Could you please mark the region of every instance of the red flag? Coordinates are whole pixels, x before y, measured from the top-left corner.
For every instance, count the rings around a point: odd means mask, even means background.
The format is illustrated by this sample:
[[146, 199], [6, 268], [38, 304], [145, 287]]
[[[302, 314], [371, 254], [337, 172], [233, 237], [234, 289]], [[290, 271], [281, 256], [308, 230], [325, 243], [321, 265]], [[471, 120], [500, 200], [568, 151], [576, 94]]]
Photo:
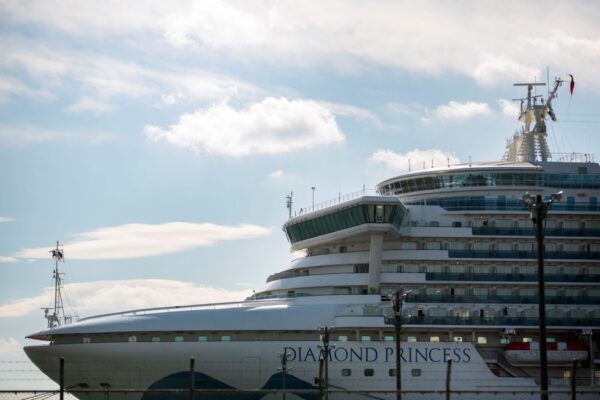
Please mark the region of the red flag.
[[570, 84], [570, 92], [571, 96], [573, 95], [573, 91], [574, 91], [575, 84], [573, 76], [574, 75], [568, 74], [569, 75], [571, 79]]

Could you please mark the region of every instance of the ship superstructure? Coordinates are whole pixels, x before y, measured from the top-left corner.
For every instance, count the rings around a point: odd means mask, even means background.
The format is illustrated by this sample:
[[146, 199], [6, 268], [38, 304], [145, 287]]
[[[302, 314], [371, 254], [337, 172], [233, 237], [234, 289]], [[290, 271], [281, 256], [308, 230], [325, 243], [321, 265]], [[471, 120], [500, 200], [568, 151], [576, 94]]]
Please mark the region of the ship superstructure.
[[[600, 168], [589, 156], [585, 162], [552, 162], [545, 140], [545, 115], [554, 118], [551, 103], [562, 80], [558, 80], [547, 103], [537, 104], [528, 84], [528, 101], [520, 116], [524, 130], [508, 144], [505, 161], [463, 164], [406, 173], [379, 183], [376, 194], [362, 196], [291, 217], [283, 226], [293, 251], [305, 253], [282, 271], [268, 277], [266, 286], [244, 302], [132, 311], [96, 317], [32, 334], [32, 338], [52, 341], [51, 345], [26, 347], [29, 357], [55, 380], [58, 364], [47, 361], [60, 355], [76, 361], [67, 374], [72, 385], [96, 387], [102, 382], [117, 387], [161, 388], [187, 384], [186, 359], [193, 355], [197, 361], [197, 385], [207, 388], [281, 388], [280, 359], [283, 352], [290, 368], [286, 388], [314, 389], [323, 349], [319, 328], [331, 327], [329, 340], [336, 346], [327, 357], [330, 387], [352, 391], [352, 398], [372, 398], [368, 391], [388, 390], [377, 398], [394, 398], [396, 374], [392, 295], [402, 293], [401, 372], [404, 391], [425, 391], [405, 398], [440, 398], [445, 383], [447, 359], [453, 360], [454, 389], [465, 391], [460, 398], [537, 398], [539, 367], [536, 246], [529, 207], [522, 199], [525, 193], [547, 197], [562, 190], [562, 201], [552, 205], [545, 227], [545, 289], [549, 371], [552, 393], [559, 393], [576, 361], [578, 382], [588, 390], [580, 398], [596, 398], [600, 393], [600, 362], [597, 352], [600, 339]], [[128, 381], [115, 375], [114, 365], [126, 366]], [[81, 365], [86, 359], [96, 362], [93, 373]], [[298, 398], [316, 398], [298, 391]]]

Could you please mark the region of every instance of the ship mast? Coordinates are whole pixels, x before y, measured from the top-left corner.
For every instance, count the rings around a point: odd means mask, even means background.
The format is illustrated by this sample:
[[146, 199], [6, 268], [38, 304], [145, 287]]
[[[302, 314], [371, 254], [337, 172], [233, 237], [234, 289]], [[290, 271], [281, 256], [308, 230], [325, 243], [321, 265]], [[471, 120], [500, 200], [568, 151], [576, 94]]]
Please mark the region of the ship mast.
[[55, 262], [55, 267], [53, 271], [54, 287], [54, 304], [53, 308], [44, 308], [45, 312], [45, 317], [48, 322], [48, 328], [52, 328], [57, 327], [63, 324], [69, 324], [71, 321], [71, 316], [66, 316], [64, 310], [62, 295], [61, 291], [62, 287], [62, 277], [63, 273], [60, 273], [58, 268], [59, 262], [64, 262], [64, 253], [63, 246], [57, 240], [55, 249], [50, 250], [50, 253]]
[[556, 98], [558, 89], [562, 84], [563, 80], [556, 78], [553, 89], [549, 93], [546, 103], [541, 96], [532, 94], [534, 87], [547, 85], [544, 83], [515, 83], [514, 86], [527, 86], [527, 97], [518, 99], [513, 99], [513, 101], [520, 101], [521, 107], [520, 114], [518, 119], [522, 124], [522, 128], [508, 141], [503, 159], [504, 161], [517, 162], [534, 162], [538, 161], [545, 162], [552, 158], [547, 142], [547, 129], [545, 119], [549, 115], [553, 122], [557, 120], [552, 107], [552, 101]]

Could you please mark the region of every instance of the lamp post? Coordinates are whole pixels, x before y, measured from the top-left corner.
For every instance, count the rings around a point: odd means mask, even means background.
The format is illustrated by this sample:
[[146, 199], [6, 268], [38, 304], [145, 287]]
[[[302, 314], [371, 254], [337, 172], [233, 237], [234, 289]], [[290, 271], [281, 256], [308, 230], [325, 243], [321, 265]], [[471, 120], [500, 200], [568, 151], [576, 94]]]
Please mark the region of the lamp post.
[[562, 191], [552, 195], [550, 199], [544, 201], [541, 194], [536, 194], [535, 199], [527, 192], [523, 197], [523, 202], [530, 208], [530, 216], [535, 228], [535, 234], [537, 242], [538, 282], [538, 303], [539, 321], [540, 341], [539, 345], [540, 351], [540, 400], [549, 400], [548, 385], [548, 366], [546, 342], [545, 300], [544, 279], [544, 253], [545, 249], [544, 242], [544, 233], [545, 221], [549, 209], [552, 203], [556, 201], [560, 201], [562, 197]]
[[324, 398], [328, 400], [328, 363], [330, 351], [331, 348], [329, 342], [330, 336], [329, 338], [330, 333], [335, 332], [335, 327], [319, 327], [320, 337], [323, 344], [323, 350], [322, 354], [324, 358], [324, 382], [323, 386], [324, 392]]
[[402, 396], [401, 391], [401, 339], [402, 317], [402, 307], [405, 297], [410, 293], [408, 292], [401, 294], [398, 290], [393, 297], [394, 322], [395, 332], [395, 339], [396, 367], [396, 399], [401, 400]]
[[316, 187], [314, 186], [311, 187], [312, 193], [312, 211], [316, 210], [314, 209], [315, 205], [315, 191]]

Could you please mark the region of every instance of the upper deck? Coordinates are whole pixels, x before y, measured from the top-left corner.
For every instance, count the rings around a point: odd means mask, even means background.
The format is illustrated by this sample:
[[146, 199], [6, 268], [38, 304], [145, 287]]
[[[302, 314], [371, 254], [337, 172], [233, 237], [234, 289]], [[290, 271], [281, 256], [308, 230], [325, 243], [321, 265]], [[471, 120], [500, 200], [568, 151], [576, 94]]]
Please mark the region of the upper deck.
[[[418, 171], [401, 175], [384, 181], [378, 185], [379, 192], [385, 195], [395, 195], [404, 200], [430, 196], [437, 197], [441, 192], [446, 196], [451, 192], [465, 194], [487, 192], [491, 190], [521, 193], [529, 192], [547, 194], [560, 190], [573, 193], [577, 192], [578, 201], [585, 200], [586, 205], [593, 207], [593, 211], [597, 211], [597, 192], [600, 188], [600, 167], [599, 163], [584, 162], [489, 162], [487, 163], [472, 163]], [[523, 204], [520, 208], [526, 209]]]

